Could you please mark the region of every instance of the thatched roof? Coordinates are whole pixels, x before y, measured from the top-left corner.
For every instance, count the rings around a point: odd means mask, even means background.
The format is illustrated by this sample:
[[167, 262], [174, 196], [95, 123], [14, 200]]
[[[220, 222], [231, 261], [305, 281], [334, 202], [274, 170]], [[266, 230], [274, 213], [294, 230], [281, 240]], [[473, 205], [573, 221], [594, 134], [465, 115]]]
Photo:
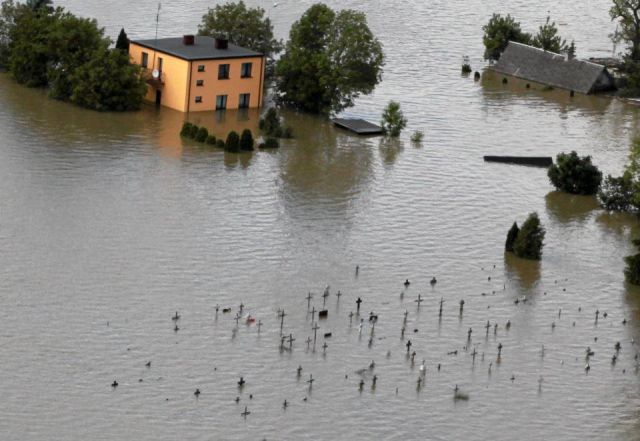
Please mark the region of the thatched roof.
[[593, 92], [598, 80], [603, 74], [610, 76], [604, 66], [587, 61], [574, 59], [569, 61], [562, 55], [519, 43], [510, 42], [496, 64], [490, 68], [494, 71], [531, 81], [586, 94]]

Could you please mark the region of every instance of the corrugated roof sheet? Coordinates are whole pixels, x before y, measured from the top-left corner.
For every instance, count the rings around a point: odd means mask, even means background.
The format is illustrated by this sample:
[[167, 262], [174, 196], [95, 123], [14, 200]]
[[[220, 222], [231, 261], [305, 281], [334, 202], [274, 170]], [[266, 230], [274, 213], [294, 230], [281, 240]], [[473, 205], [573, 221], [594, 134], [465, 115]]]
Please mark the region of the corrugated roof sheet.
[[604, 66], [587, 61], [574, 59], [569, 61], [562, 55], [519, 43], [510, 42], [496, 64], [491, 66], [492, 70], [505, 74], [555, 87], [571, 90], [586, 94], [590, 93], [602, 73], [606, 70]]
[[187, 60], [198, 60], [221, 59], [262, 56], [261, 53], [229, 43], [227, 49], [215, 49], [215, 38], [203, 36], [196, 36], [194, 45], [184, 45], [182, 37], [174, 38], [169, 38], [141, 40], [132, 41], [132, 43], [172, 55]]

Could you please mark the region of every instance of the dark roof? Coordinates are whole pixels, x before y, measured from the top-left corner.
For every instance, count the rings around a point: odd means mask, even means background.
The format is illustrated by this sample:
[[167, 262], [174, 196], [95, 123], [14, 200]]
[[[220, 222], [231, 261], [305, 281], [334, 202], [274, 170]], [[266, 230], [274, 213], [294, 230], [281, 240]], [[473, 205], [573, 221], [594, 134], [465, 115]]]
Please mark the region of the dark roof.
[[382, 128], [365, 120], [361, 119], [356, 119], [346, 118], [344, 119], [336, 118], [331, 121], [335, 124], [340, 127], [354, 132], [358, 134], [365, 135], [379, 134], [383, 132]]
[[587, 61], [574, 59], [569, 61], [562, 55], [514, 42], [510, 42], [496, 64], [490, 67], [494, 71], [520, 78], [548, 85], [587, 94], [593, 91], [599, 77], [604, 73], [610, 75], [604, 66]]
[[173, 38], [169, 38], [141, 40], [134, 40], [132, 43], [151, 49], [166, 53], [186, 60], [197, 60], [220, 59], [263, 56], [262, 54], [255, 51], [238, 46], [229, 43], [227, 49], [216, 49], [214, 45], [215, 39], [210, 37], [200, 36], [196, 36], [194, 45], [183, 45], [183, 37]]

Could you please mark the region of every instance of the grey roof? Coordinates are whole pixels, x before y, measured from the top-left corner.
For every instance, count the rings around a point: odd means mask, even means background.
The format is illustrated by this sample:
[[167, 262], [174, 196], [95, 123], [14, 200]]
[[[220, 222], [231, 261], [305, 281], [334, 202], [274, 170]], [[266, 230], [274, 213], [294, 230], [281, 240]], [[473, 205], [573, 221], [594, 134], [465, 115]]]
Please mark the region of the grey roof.
[[509, 42], [507, 47], [496, 64], [490, 68], [495, 71], [520, 78], [548, 85], [587, 94], [591, 92], [601, 74], [609, 75], [604, 66], [587, 61], [574, 59], [569, 61], [562, 55], [519, 43]]
[[151, 49], [166, 53], [186, 60], [197, 60], [220, 59], [263, 56], [261, 53], [229, 43], [227, 49], [216, 49], [214, 45], [215, 39], [210, 37], [200, 36], [195, 36], [195, 45], [184, 45], [182, 37], [174, 38], [170, 38], [139, 40], [132, 41], [132, 43]]
[[358, 134], [365, 135], [379, 134], [383, 132], [383, 130], [381, 127], [362, 119], [350, 118], [336, 118], [331, 121], [335, 124], [340, 127], [354, 132]]

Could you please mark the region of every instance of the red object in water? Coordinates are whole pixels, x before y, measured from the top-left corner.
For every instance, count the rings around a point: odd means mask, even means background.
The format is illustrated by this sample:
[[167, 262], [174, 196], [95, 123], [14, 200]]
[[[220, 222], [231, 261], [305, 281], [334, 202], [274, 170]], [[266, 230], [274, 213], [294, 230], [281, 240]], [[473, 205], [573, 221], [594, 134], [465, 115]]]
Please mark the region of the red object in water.
[[248, 316], [246, 321], [247, 323], [248, 324], [253, 323], [257, 320], [254, 317], [250, 316]]

